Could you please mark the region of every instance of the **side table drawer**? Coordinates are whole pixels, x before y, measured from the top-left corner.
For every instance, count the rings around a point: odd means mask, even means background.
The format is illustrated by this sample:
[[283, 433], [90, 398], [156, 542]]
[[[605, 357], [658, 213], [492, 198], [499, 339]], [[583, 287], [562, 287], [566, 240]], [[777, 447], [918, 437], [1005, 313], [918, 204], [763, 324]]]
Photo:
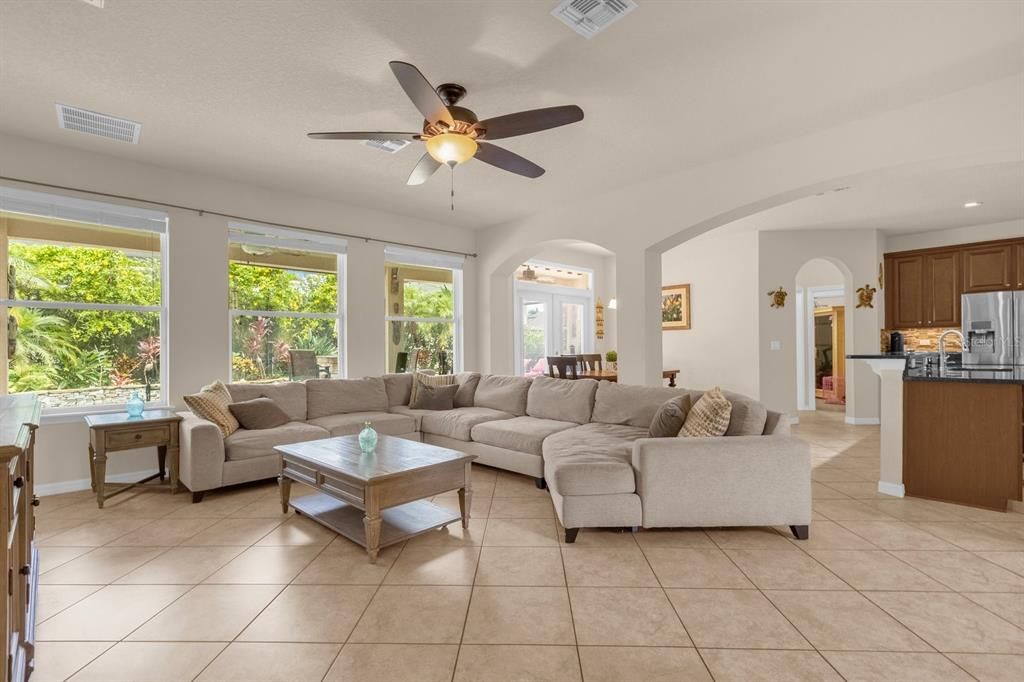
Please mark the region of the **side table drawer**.
[[111, 450], [117, 450], [137, 447], [141, 448], [151, 446], [166, 445], [169, 440], [169, 428], [164, 426], [141, 428], [135, 430], [111, 431], [106, 434], [106, 449]]

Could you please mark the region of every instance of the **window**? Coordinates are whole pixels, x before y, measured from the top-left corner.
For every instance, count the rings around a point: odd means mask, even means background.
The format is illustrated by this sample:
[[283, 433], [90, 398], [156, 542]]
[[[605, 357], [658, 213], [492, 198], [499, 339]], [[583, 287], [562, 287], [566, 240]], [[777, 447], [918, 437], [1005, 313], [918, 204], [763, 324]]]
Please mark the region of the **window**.
[[330, 236], [260, 225], [231, 223], [229, 251], [229, 296], [231, 335], [231, 376], [234, 381], [261, 381], [270, 382], [345, 375], [344, 359], [340, 351], [343, 346], [343, 296], [345, 240]]
[[99, 405], [123, 405], [136, 390], [148, 402], [165, 403], [166, 363], [161, 362], [162, 339], [166, 338], [167, 315], [164, 259], [167, 217], [164, 213], [0, 187], [0, 269], [8, 274], [0, 283], [0, 317], [8, 322], [0, 327], [0, 351], [5, 357], [0, 366], [0, 391], [7, 393], [36, 392], [48, 413], [73, 412]]
[[461, 295], [463, 258], [430, 252], [387, 246], [385, 253], [386, 316], [388, 359], [387, 371], [401, 373], [427, 369], [443, 374], [462, 370], [462, 334]]

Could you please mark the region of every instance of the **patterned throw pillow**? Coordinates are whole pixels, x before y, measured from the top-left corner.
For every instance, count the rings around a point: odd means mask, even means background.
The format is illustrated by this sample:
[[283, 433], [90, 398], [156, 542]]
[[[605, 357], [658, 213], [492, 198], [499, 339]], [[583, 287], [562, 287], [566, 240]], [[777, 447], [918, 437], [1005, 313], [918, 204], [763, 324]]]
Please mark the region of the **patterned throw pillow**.
[[218, 426], [225, 438], [239, 429], [239, 422], [231, 412], [229, 406], [233, 401], [225, 385], [218, 380], [211, 384], [203, 387], [199, 393], [184, 396], [184, 401], [191, 411], [197, 416], [212, 422]]
[[687, 415], [685, 422], [678, 435], [682, 437], [717, 437], [724, 436], [728, 429], [731, 417], [732, 405], [725, 397], [719, 387], [715, 387], [714, 389], [705, 393], [693, 406]]
[[652, 420], [649, 430], [650, 438], [669, 438], [676, 437], [684, 425], [687, 416], [692, 407], [691, 395], [687, 394], [670, 399], [661, 405]]
[[411, 407], [416, 401], [419, 384], [435, 387], [440, 386], [449, 386], [457, 384], [457, 380], [455, 375], [439, 375], [416, 372], [414, 376], [414, 380], [409, 403]]

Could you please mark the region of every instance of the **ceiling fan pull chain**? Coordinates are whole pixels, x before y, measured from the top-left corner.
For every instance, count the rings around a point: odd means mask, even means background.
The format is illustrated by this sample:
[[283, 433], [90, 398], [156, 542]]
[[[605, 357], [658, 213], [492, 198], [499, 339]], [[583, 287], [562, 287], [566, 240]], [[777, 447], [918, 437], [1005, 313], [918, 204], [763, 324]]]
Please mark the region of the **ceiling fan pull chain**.
[[450, 210], [454, 212], [454, 198], [455, 194], [454, 189], [454, 178], [455, 164], [449, 164], [450, 170], [450, 199], [451, 203]]

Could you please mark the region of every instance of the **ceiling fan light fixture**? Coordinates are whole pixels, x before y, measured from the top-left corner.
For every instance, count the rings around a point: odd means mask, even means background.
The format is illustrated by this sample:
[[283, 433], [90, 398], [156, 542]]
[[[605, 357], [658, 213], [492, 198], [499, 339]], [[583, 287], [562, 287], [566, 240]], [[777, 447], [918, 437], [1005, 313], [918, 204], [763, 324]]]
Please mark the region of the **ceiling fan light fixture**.
[[455, 165], [460, 164], [474, 157], [478, 149], [478, 144], [473, 138], [467, 135], [458, 133], [443, 133], [431, 137], [425, 140], [425, 145], [428, 152], [435, 160], [442, 164]]

